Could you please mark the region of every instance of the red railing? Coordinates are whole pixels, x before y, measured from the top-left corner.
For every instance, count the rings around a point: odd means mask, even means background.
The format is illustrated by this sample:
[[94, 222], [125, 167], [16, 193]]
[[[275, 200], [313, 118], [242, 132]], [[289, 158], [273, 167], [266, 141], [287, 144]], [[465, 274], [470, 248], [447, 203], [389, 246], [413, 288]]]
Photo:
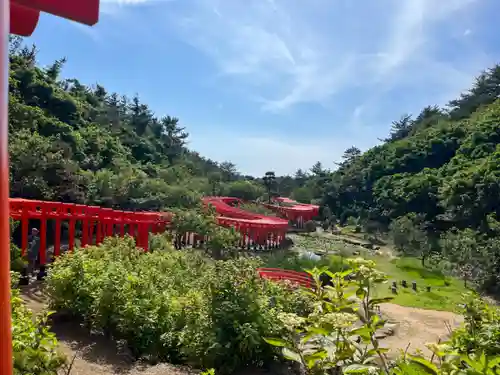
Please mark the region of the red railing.
[[274, 281], [288, 281], [293, 284], [299, 285], [308, 288], [312, 288], [314, 285], [314, 279], [308, 273], [282, 269], [276, 268], [258, 268], [257, 271], [259, 275], [263, 278]]
[[101, 243], [106, 236], [121, 235], [127, 233], [135, 238], [137, 245], [147, 250], [149, 242], [149, 233], [157, 233], [164, 231], [169, 222], [169, 215], [158, 213], [117, 211], [105, 208], [66, 203], [11, 198], [9, 201], [10, 205], [10, 218], [21, 221], [21, 247], [23, 256], [28, 248], [28, 233], [30, 220], [39, 220], [40, 250], [39, 260], [41, 265], [46, 264], [47, 233], [47, 220], [54, 220], [54, 256], [60, 255], [61, 225], [64, 221], [68, 223], [68, 249], [72, 250], [75, 245], [75, 229], [79, 223], [81, 227], [80, 245], [83, 246]]
[[[47, 262], [48, 234], [48, 222], [52, 220], [53, 236], [53, 256], [59, 256], [61, 251], [62, 223], [67, 224], [67, 239], [69, 252], [75, 248], [77, 236], [81, 247], [99, 244], [108, 236], [123, 236], [127, 234], [135, 239], [137, 246], [147, 251], [149, 246], [149, 235], [163, 232], [170, 227], [171, 214], [158, 212], [133, 212], [116, 210], [94, 206], [55, 202], [11, 198], [9, 202], [10, 210], [10, 218], [21, 222], [21, 251], [24, 256], [28, 247], [29, 228], [31, 221], [39, 221], [38, 225], [34, 225], [39, 229], [40, 245], [39, 263], [44, 266]], [[232, 227], [240, 234], [239, 247], [248, 249], [255, 248], [274, 248], [280, 245], [285, 236], [286, 230], [286, 223], [267, 222], [260, 220], [239, 219], [221, 216], [217, 218], [220, 226]], [[177, 247], [195, 246], [209, 239], [197, 234], [190, 233], [182, 235]]]

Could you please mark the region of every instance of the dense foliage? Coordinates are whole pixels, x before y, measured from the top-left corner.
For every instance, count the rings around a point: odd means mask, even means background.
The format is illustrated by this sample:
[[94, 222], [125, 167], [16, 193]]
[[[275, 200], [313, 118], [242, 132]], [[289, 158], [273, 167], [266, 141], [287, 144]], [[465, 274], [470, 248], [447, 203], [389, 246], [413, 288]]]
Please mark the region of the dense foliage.
[[275, 353], [261, 338], [268, 332], [278, 333], [284, 328], [277, 315], [283, 312], [303, 312], [308, 308], [307, 297], [292, 295], [282, 287], [259, 278], [254, 269], [260, 264], [257, 260], [243, 259], [224, 261], [211, 261], [194, 252], [173, 250], [167, 241], [157, 243], [153, 252], [144, 253], [136, 249], [132, 240], [108, 239], [103, 245], [64, 255], [55, 262], [48, 279], [48, 288], [52, 307], [58, 310], [65, 310], [82, 319], [94, 330], [110, 334], [116, 339], [125, 341], [136, 356], [146, 356], [152, 359], [186, 363], [205, 368], [213, 367], [223, 372], [229, 372], [238, 367], [246, 365], [261, 365], [272, 360]]
[[[13, 346], [13, 366], [15, 375], [23, 375], [27, 374], [38, 375], [57, 375], [59, 369], [65, 365], [66, 361], [65, 357], [58, 351], [57, 342], [54, 334], [50, 332], [47, 323], [47, 313], [35, 316], [25, 305], [21, 297], [18, 289], [14, 288], [11, 291], [12, 326]], [[13, 272], [11, 276], [13, 284], [17, 284], [17, 276]]]

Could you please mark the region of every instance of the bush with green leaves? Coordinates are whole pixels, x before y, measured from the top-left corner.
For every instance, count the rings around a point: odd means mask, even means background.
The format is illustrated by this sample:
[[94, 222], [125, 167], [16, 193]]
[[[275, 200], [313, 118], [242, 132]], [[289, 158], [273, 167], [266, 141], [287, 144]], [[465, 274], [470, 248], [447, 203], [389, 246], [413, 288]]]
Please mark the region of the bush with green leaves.
[[174, 242], [178, 248], [182, 248], [181, 240], [184, 235], [194, 233], [205, 238], [206, 240], [203, 245], [204, 249], [216, 259], [221, 258], [224, 250], [234, 250], [240, 237], [239, 233], [233, 228], [228, 228], [218, 225], [217, 216], [215, 210], [211, 207], [205, 207], [200, 204], [195, 209], [187, 210], [172, 210], [173, 214], [171, 225], [171, 229], [173, 233]]
[[[22, 253], [20, 248], [14, 244], [11, 236], [10, 253], [10, 267], [11, 271], [20, 273], [24, 269], [27, 264], [26, 260], [22, 258]], [[16, 221], [10, 218], [10, 231], [11, 235], [16, 229], [19, 225], [19, 221]]]
[[[302, 374], [312, 375], [351, 374], [418, 375], [495, 375], [500, 372], [500, 356], [498, 350], [499, 337], [498, 332], [498, 311], [486, 308], [476, 297], [466, 307], [466, 323], [463, 329], [457, 331], [449, 342], [427, 344], [433, 355], [429, 358], [404, 352], [396, 361], [390, 361], [386, 355], [388, 349], [382, 348], [375, 334], [377, 330], [384, 328], [385, 321], [376, 308], [380, 303], [390, 301], [392, 297], [382, 298], [373, 298], [371, 294], [377, 284], [385, 282], [387, 277], [376, 270], [374, 262], [359, 258], [349, 260], [350, 269], [332, 273], [326, 267], [307, 270], [316, 282], [313, 290], [304, 289], [300, 292], [315, 299], [313, 313], [303, 316], [291, 313], [282, 313], [279, 317], [288, 330], [284, 336], [270, 336], [265, 339], [270, 345], [281, 349], [283, 357], [299, 364]], [[320, 274], [328, 273], [333, 281], [333, 286], [321, 287]]]
[[317, 228], [316, 224], [314, 221], [310, 220], [304, 223], [304, 228], [307, 233], [312, 233], [316, 232]]
[[[57, 375], [58, 371], [65, 365], [66, 361], [65, 357], [57, 350], [58, 346], [54, 333], [50, 332], [47, 323], [48, 313], [44, 313], [36, 316], [28, 309], [20, 296], [19, 290], [15, 288], [11, 290], [11, 298], [13, 350], [13, 363], [14, 375]], [[15, 273], [11, 273], [11, 282], [14, 286], [18, 281], [18, 277]]]
[[119, 340], [125, 340], [135, 356], [177, 363], [184, 363], [203, 368], [215, 368], [220, 372], [229, 372], [243, 365], [261, 365], [272, 360], [276, 353], [261, 339], [267, 331], [279, 334], [284, 328], [277, 315], [284, 312], [306, 312], [308, 308], [308, 295], [292, 294], [283, 286], [262, 279], [255, 273], [261, 262], [253, 259], [241, 259], [225, 261], [216, 261], [204, 258], [198, 251], [176, 251], [164, 241], [162, 248], [149, 253], [136, 249], [132, 239], [109, 238], [101, 245], [88, 247], [84, 250], [65, 254], [56, 260], [47, 279], [47, 287], [52, 309], [66, 311], [83, 320], [91, 329], [110, 335]]
[[451, 338], [451, 343], [453, 347], [461, 353], [483, 352], [489, 356], [500, 356], [500, 309], [497, 307], [489, 306], [484, 300], [473, 294], [465, 296], [463, 307], [464, 323], [463, 327], [454, 331]]

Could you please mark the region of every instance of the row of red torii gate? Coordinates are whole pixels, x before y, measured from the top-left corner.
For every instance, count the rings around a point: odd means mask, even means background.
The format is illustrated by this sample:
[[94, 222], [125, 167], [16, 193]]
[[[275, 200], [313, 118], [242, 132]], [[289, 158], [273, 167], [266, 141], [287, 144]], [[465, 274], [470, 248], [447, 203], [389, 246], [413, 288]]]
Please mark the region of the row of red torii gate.
[[[10, 198], [10, 219], [20, 222], [20, 244], [23, 255], [27, 252], [30, 227], [39, 229], [40, 243], [39, 264], [44, 265], [48, 262], [47, 255], [48, 241], [53, 247], [52, 255], [56, 257], [61, 253], [62, 238], [64, 237], [64, 248], [70, 251], [77, 247], [101, 244], [105, 237], [130, 235], [135, 239], [137, 246], [147, 251], [149, 247], [150, 235], [162, 233], [170, 229], [172, 214], [167, 212], [131, 212], [77, 204]], [[301, 204], [286, 198], [277, 198], [273, 204], [265, 204], [267, 208], [274, 211], [279, 217], [266, 216], [247, 211], [237, 207], [243, 202], [237, 198], [225, 197], [205, 197], [202, 203], [214, 207], [218, 215], [218, 224], [227, 227], [232, 227], [240, 234], [239, 247], [243, 249], [262, 248], [267, 249], [280, 246], [291, 223], [300, 228], [306, 222], [317, 216], [319, 212], [319, 206]], [[183, 246], [195, 246], [207, 239], [195, 233], [184, 234], [181, 242]]]

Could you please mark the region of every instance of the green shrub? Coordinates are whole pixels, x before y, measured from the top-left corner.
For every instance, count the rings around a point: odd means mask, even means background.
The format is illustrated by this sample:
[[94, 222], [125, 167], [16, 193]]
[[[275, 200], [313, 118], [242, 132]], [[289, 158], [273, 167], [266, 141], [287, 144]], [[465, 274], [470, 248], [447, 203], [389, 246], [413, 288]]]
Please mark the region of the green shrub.
[[327, 267], [330, 272], [338, 272], [347, 268], [347, 265], [340, 256], [333, 255], [329, 256], [322, 256], [320, 260], [316, 260], [298, 255], [299, 254], [281, 254], [277, 253], [275, 254], [271, 254], [264, 258], [265, 267], [278, 268], [303, 272], [307, 269], [311, 269], [315, 267], [321, 268], [322, 267]]
[[238, 207], [243, 210], [267, 216], [277, 217], [278, 215], [273, 211], [262, 205], [254, 203], [248, 202], [246, 202], [242, 204]]
[[156, 360], [184, 363], [205, 368], [215, 368], [221, 372], [227, 372], [244, 365], [260, 365], [273, 359], [275, 352], [261, 339], [265, 332], [278, 332], [284, 328], [276, 316], [281, 312], [304, 311], [308, 308], [307, 299], [300, 295], [291, 295], [284, 287], [260, 279], [255, 271], [260, 264], [257, 260], [245, 259], [218, 261], [203, 258], [198, 252], [173, 250], [170, 245], [164, 244], [164, 248], [148, 254], [136, 249], [132, 239], [115, 239], [107, 239], [100, 247], [91, 247], [61, 256], [54, 264], [47, 281], [51, 305], [54, 309], [67, 311], [84, 320], [92, 329], [110, 334], [115, 338], [125, 340], [134, 354]]
[[21, 272], [25, 267], [28, 263], [22, 258], [21, 253], [21, 249], [12, 243], [10, 246], [10, 267], [11, 271], [17, 272]]
[[310, 220], [306, 222], [305, 221], [304, 228], [307, 233], [311, 233], [316, 232], [317, 229], [316, 224], [314, 221]]
[[451, 342], [454, 348], [461, 353], [483, 352], [489, 356], [500, 356], [500, 310], [496, 307], [491, 307], [477, 296], [472, 294], [465, 296], [463, 308], [464, 322], [464, 326], [453, 332]]
[[[13, 366], [15, 375], [57, 375], [57, 371], [65, 364], [65, 357], [57, 351], [57, 341], [54, 334], [50, 332], [47, 326], [48, 313], [35, 316], [25, 305], [23, 301], [20, 297], [18, 289], [11, 289], [11, 296], [12, 325], [13, 347]], [[12, 284], [17, 284], [15, 273], [12, 277]]]
[[12, 234], [16, 229], [19, 225], [19, 221], [16, 221], [12, 219], [9, 219], [10, 227], [11, 238], [10, 253], [10, 270], [16, 272], [20, 272], [26, 267], [27, 263], [22, 257], [21, 253], [21, 249], [13, 243], [12, 238]]

